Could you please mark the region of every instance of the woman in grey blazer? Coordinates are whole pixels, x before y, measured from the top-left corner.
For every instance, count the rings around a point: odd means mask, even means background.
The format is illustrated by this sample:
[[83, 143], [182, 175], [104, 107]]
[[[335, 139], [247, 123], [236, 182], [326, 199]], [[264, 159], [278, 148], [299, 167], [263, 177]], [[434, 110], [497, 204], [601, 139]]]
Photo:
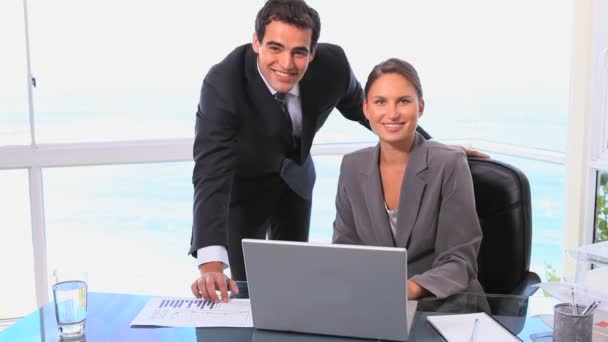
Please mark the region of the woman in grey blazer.
[[427, 141], [416, 132], [417, 122], [424, 109], [421, 85], [416, 70], [407, 62], [397, 59], [389, 59], [375, 67], [370, 74], [365, 89], [364, 112], [379, 140], [379, 145], [345, 155], [342, 162], [336, 201], [337, 214], [335, 219], [333, 243], [402, 247], [408, 249], [408, 298], [415, 299], [429, 294], [438, 297], [446, 297], [457, 292], [483, 292], [477, 278], [477, 256], [482, 238], [482, 234], [475, 208], [472, 180], [466, 157], [462, 150], [433, 141]]

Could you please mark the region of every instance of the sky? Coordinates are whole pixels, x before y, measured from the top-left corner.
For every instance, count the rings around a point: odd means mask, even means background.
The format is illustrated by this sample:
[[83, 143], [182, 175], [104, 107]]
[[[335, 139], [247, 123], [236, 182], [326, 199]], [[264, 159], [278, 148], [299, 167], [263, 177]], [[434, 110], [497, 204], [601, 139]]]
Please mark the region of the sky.
[[[112, 0], [99, 2], [29, 0], [28, 5], [32, 73], [38, 81], [33, 93], [37, 140], [42, 143], [192, 137], [194, 116], [202, 79], [207, 71], [236, 46], [251, 41], [255, 16], [263, 1], [232, 0], [217, 2], [191, 0], [175, 1]], [[572, 1], [526, 0], [509, 1], [449, 0], [416, 1], [388, 0], [369, 1], [311, 0], [309, 4], [320, 12], [322, 23], [320, 42], [337, 43], [344, 48], [354, 71], [361, 83], [374, 65], [391, 57], [399, 57], [412, 63], [420, 72], [427, 105], [422, 123], [436, 127], [440, 137], [451, 138], [471, 135], [471, 122], [483, 121], [491, 123], [515, 121], [514, 129], [525, 119], [566, 126], [567, 117], [573, 11]], [[7, 0], [0, 3], [0, 42], [5, 48], [0, 61], [0, 144], [28, 143], [29, 139], [23, 14], [20, 0]], [[361, 131], [348, 129], [335, 138], [324, 136], [323, 141], [361, 141]], [[539, 139], [531, 142], [537, 147], [564, 150], [565, 142], [545, 144]], [[497, 132], [493, 132], [481, 137], [492, 139]], [[509, 136], [497, 138], [508, 142]]]

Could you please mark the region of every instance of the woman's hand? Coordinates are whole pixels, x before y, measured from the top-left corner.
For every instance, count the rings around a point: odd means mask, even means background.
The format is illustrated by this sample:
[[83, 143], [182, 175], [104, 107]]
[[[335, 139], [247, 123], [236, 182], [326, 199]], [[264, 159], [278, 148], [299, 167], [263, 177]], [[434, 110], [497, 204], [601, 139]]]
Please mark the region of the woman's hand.
[[421, 297], [425, 296], [429, 293], [426, 289], [414, 282], [410, 280], [407, 281], [408, 300], [412, 300], [421, 298]]

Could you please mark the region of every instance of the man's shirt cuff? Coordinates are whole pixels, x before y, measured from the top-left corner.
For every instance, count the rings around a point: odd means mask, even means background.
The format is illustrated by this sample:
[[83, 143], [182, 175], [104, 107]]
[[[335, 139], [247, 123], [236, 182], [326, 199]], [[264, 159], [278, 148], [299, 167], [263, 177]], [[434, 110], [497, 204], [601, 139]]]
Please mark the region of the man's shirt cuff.
[[224, 264], [224, 269], [228, 268], [229, 266], [227, 251], [225, 247], [221, 245], [206, 246], [208, 247], [199, 248], [197, 251], [197, 265], [200, 266], [200, 265], [208, 262], [219, 261]]

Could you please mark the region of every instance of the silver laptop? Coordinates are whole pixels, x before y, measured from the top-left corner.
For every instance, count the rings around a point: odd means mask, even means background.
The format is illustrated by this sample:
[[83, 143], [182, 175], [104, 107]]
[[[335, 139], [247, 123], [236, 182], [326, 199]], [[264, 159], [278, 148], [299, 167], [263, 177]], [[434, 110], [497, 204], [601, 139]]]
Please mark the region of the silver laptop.
[[322, 244], [244, 239], [242, 242], [254, 328], [353, 337], [407, 341], [409, 328], [415, 307], [408, 318], [407, 291], [407, 257], [405, 248], [397, 248]]

